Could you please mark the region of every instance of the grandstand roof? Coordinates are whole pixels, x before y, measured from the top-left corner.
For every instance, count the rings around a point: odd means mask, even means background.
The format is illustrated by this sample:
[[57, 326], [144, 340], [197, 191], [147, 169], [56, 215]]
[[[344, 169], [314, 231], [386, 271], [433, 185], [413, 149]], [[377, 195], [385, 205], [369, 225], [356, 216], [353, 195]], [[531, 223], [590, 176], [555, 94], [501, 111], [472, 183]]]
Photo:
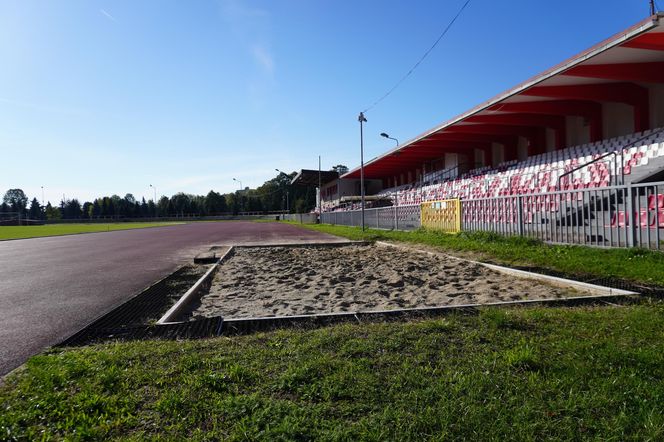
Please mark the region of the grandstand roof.
[[[303, 169], [291, 180], [291, 185], [295, 185], [310, 186], [318, 187], [319, 181], [319, 170], [311, 170]], [[339, 178], [338, 172], [334, 171], [320, 171], [320, 180], [323, 185], [331, 181], [335, 180]]]
[[[565, 116], [581, 116], [593, 123], [592, 142], [601, 139], [601, 102], [616, 102], [634, 106], [635, 130], [640, 131], [649, 127], [648, 84], [664, 83], [664, 27], [659, 24], [664, 15], [660, 13], [646, 19], [606, 40], [450, 120], [414, 138], [366, 163], [364, 167], [365, 178], [387, 178], [409, 169], [419, 168], [423, 162], [440, 157], [449, 152], [463, 153], [476, 148], [490, 149], [492, 142], [502, 143], [517, 136], [534, 137], [546, 128], [564, 130]], [[359, 178], [361, 168], [356, 167], [341, 178]]]

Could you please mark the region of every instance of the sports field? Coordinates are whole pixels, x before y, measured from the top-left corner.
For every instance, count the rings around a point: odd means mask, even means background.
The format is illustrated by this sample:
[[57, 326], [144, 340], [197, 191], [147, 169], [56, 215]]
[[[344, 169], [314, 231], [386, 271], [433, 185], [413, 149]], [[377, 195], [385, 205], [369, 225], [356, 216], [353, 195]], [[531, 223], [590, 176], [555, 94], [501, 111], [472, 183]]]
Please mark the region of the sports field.
[[142, 222], [140, 223], [97, 223], [93, 224], [87, 223], [65, 224], [56, 224], [32, 226], [0, 226], [0, 240], [19, 239], [67, 235], [85, 233], [89, 233], [136, 229], [176, 225], [182, 223], [170, 222]]

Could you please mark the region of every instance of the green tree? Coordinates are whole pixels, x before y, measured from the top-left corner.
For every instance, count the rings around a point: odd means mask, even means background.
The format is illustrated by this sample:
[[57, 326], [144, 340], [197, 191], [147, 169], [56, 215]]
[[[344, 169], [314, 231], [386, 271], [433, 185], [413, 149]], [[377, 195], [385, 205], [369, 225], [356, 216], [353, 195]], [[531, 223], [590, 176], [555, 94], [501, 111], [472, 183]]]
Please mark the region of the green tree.
[[92, 219], [99, 215], [97, 213], [98, 207], [97, 202], [100, 200], [96, 199], [94, 203], [90, 204], [90, 206], [88, 206], [88, 211], [87, 213], [89, 218]]
[[340, 176], [348, 172], [349, 170], [349, 168], [347, 166], [339, 164], [339, 165], [334, 166], [333, 165], [332, 170], [338, 172]]
[[210, 190], [205, 198], [205, 205], [208, 215], [215, 215], [224, 213], [228, 212], [228, 206], [226, 203], [226, 197], [223, 195], [214, 191], [215, 190]]
[[56, 207], [53, 207], [49, 201], [46, 206], [45, 213], [47, 221], [48, 220], [58, 220], [62, 218], [62, 214], [60, 208]]
[[147, 217], [152, 215], [153, 213], [154, 212], [150, 211], [147, 203], [144, 197], [143, 197], [140, 204], [139, 213], [141, 217]]
[[164, 196], [163, 196], [159, 199], [158, 206], [158, 216], [167, 216], [170, 214], [169, 211], [170, 201], [168, 197]]
[[192, 200], [191, 195], [180, 192], [171, 197], [171, 203], [173, 207], [174, 214], [181, 216], [191, 213], [191, 202]]
[[83, 205], [82, 208], [82, 216], [88, 218], [92, 218], [93, 213], [94, 209], [94, 204], [86, 201]]
[[28, 198], [25, 194], [22, 189], [9, 189], [5, 194], [3, 198], [3, 202], [9, 206], [14, 212], [24, 212], [27, 206]]
[[36, 197], [32, 199], [30, 208], [28, 212], [28, 218], [33, 219], [43, 219], [43, 210]]
[[63, 200], [61, 203], [62, 217], [65, 219], [80, 219], [82, 214], [82, 207], [78, 199], [75, 198], [70, 200]]

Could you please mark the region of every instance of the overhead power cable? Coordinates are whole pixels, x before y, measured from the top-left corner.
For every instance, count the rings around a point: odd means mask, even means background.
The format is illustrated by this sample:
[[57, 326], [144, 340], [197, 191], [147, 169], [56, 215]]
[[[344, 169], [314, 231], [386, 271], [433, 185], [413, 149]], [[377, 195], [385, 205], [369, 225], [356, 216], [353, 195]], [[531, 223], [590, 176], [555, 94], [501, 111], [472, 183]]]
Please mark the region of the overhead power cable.
[[463, 5], [454, 17], [448, 24], [433, 44], [415, 64], [396, 84], [370, 106], [362, 112], [365, 113], [372, 109], [385, 99], [401, 85], [415, 70], [427, 57], [438, 44], [446, 34], [465, 9], [471, 0], [466, 0]]

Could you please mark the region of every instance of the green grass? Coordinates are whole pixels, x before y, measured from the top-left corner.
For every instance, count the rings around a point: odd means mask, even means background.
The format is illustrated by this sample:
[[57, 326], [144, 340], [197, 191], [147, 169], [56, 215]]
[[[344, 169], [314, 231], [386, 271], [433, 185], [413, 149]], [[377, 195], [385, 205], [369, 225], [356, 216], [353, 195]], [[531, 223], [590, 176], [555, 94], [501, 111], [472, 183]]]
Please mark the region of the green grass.
[[519, 237], [506, 237], [494, 233], [482, 232], [454, 234], [439, 233], [434, 231], [419, 230], [411, 232], [376, 230], [372, 229], [362, 232], [360, 228], [354, 227], [323, 225], [300, 225], [303, 227], [356, 240], [384, 240], [426, 245], [452, 252], [471, 253], [475, 259], [511, 266], [533, 266], [563, 272], [571, 276], [613, 277], [651, 285], [664, 286], [664, 253], [635, 248], [629, 249], [604, 249], [580, 246], [550, 245], [534, 239]]
[[609, 307], [482, 309], [479, 315], [452, 314], [442, 318], [415, 321], [340, 325], [314, 330], [290, 330], [239, 337], [182, 342], [158, 341], [111, 344], [68, 350], [56, 350], [30, 359], [25, 369], [10, 376], [0, 391], [0, 438], [30, 440], [70, 439], [75, 440], [406, 440], [596, 440], [611, 441], [664, 439], [664, 302], [645, 302], [637, 305]]
[[15, 239], [21, 239], [37, 237], [55, 236], [85, 233], [104, 232], [109, 231], [133, 229], [168, 226], [182, 224], [177, 222], [140, 222], [136, 223], [103, 223], [87, 224], [83, 223], [71, 224], [55, 224], [36, 226], [0, 226], [0, 240]]

